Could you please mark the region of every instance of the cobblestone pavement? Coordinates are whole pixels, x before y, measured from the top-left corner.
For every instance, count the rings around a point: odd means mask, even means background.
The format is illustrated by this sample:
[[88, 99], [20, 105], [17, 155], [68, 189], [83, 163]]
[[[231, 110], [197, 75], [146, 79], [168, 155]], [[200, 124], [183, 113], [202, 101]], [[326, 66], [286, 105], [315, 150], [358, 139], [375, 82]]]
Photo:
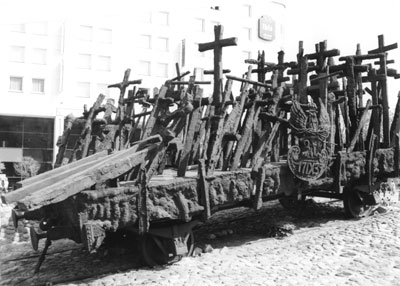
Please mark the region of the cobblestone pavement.
[[[49, 281], [76, 280], [62, 285], [220, 285], [400, 285], [400, 205], [389, 207], [388, 213], [374, 215], [360, 220], [344, 220], [342, 207], [330, 206], [323, 206], [299, 219], [291, 217], [280, 207], [274, 207], [263, 216], [246, 218], [238, 225], [224, 217], [226, 227], [233, 229], [233, 234], [211, 240], [201, 239], [218, 230], [213, 230], [213, 224], [206, 225], [203, 232], [199, 233], [200, 241], [213, 245], [214, 251], [195, 257], [187, 257], [172, 265], [152, 268], [134, 268], [136, 256], [118, 255], [106, 262], [100, 257], [84, 255], [79, 249], [69, 250], [52, 255], [46, 260], [40, 274], [33, 275], [31, 270], [36, 260], [21, 260], [9, 261], [19, 257], [33, 254], [26, 243], [4, 247], [0, 250], [7, 255], [2, 258], [2, 285], [39, 285]], [[294, 225], [293, 235], [279, 238], [266, 237], [265, 231], [271, 227], [260, 228], [260, 225]], [[61, 251], [62, 247], [77, 248], [76, 244], [64, 242], [54, 246], [53, 252]], [[110, 274], [97, 276], [95, 270], [101, 269], [106, 273], [108, 266]], [[246, 236], [239, 229], [251, 229], [255, 230]], [[277, 217], [278, 221], [270, 220]]]

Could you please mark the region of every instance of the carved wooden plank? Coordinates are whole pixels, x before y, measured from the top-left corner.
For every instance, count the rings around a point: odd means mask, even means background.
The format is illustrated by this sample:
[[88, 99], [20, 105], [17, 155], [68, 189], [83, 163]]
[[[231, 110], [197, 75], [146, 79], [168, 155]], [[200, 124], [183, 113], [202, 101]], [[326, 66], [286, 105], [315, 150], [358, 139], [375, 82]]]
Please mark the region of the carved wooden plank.
[[[226, 113], [226, 106], [217, 112], [215, 116], [210, 120], [215, 121], [211, 123], [210, 137], [207, 152], [207, 165], [206, 167], [207, 175], [212, 175], [214, 171], [220, 155], [221, 153], [222, 141], [224, 134], [224, 121]], [[229, 98], [231, 94], [232, 80], [227, 80], [223, 96], [222, 103], [223, 105]]]
[[[200, 105], [191, 113], [190, 120], [190, 124], [189, 124], [185, 142], [185, 144], [181, 153], [181, 157], [178, 168], [178, 172], [177, 173], [179, 177], [185, 176], [186, 169], [188, 165], [192, 148], [193, 146], [194, 139], [196, 128], [199, 124], [202, 115], [201, 113], [202, 109]], [[198, 95], [200, 101], [201, 103], [202, 93], [203, 92], [201, 89], [197, 92], [197, 97]]]
[[[237, 134], [244, 108], [245, 103], [248, 97], [248, 88], [250, 83], [245, 81], [241, 88], [240, 99], [239, 103], [236, 103], [233, 108], [226, 121], [224, 128], [228, 133], [232, 133]], [[230, 159], [234, 142], [228, 141], [224, 149], [223, 159], [222, 170], [227, 170], [229, 166]], [[246, 77], [247, 80], [251, 80], [252, 67], [249, 65]]]
[[247, 145], [246, 145], [250, 136], [251, 136], [252, 128], [258, 108], [256, 101], [259, 97], [258, 93], [254, 99], [253, 104], [249, 109], [246, 115], [246, 117], [243, 129], [243, 133], [237, 144], [233, 157], [232, 163], [231, 170], [236, 170], [238, 169], [240, 160], [243, 153]]
[[201, 201], [202, 206], [204, 207], [203, 218], [206, 220], [211, 217], [210, 197], [209, 190], [209, 185], [206, 179], [206, 171], [205, 160], [203, 159], [199, 159], [199, 165], [198, 169], [199, 175], [199, 182], [198, 182]]
[[[254, 151], [252, 163], [253, 169], [255, 168], [256, 170], [260, 167], [262, 163], [266, 158], [267, 153], [272, 149], [272, 143], [276, 137], [276, 135], [278, 132], [281, 122], [276, 120], [270, 133], [268, 130], [265, 130], [260, 138], [258, 145], [255, 149]], [[286, 113], [285, 111], [280, 111], [279, 115], [280, 116], [278, 117], [283, 119]]]
[[362, 129], [365, 125], [369, 119], [368, 116], [369, 109], [371, 105], [371, 100], [368, 100], [366, 104], [366, 106], [361, 118], [358, 126], [355, 132], [348, 148], [347, 150], [350, 154], [352, 152], [354, 148], [357, 141], [358, 139], [359, 141], [359, 135]]
[[[372, 133], [376, 135], [378, 143], [379, 141], [380, 143], [381, 131], [381, 113], [380, 109], [373, 109], [372, 111], [371, 118], [368, 130], [367, 137], [367, 141], [365, 142], [370, 142], [371, 137]], [[372, 101], [372, 105], [378, 105], [379, 103], [379, 99], [377, 87], [377, 76], [376, 71], [377, 70], [373, 69], [372, 70], [368, 72], [368, 75], [367, 80], [371, 82], [371, 90], [367, 89], [366, 88], [367, 93], [369, 90], [371, 97]]]
[[65, 128], [63, 134], [60, 138], [60, 142], [57, 142], [57, 146], [59, 147], [55, 162], [55, 168], [59, 167], [62, 163], [64, 158], [65, 151], [68, 143], [69, 137], [71, 130], [74, 118], [71, 114], [66, 117]]
[[[118, 172], [112, 170], [112, 162], [124, 157], [134, 157], [135, 152], [139, 151], [145, 148], [150, 144], [156, 144], [161, 142], [161, 137], [157, 135], [142, 141], [138, 141], [136, 145], [127, 150], [121, 151], [108, 156], [106, 151], [102, 152], [68, 165], [59, 168], [33, 178], [26, 186], [11, 193], [10, 192], [6, 198], [7, 202], [14, 202], [21, 199], [27, 195], [32, 196], [36, 196], [36, 193], [45, 193], [58, 186], [68, 185], [73, 181], [75, 177], [80, 176], [89, 170], [91, 170], [97, 174], [94, 169], [99, 168], [99, 173], [106, 164], [110, 164], [111, 171], [106, 177], [111, 175], [112, 177], [113, 172]], [[96, 177], [96, 183], [104, 182], [104, 179], [99, 175], [101, 177]], [[43, 180], [47, 175], [48, 179]], [[54, 196], [50, 193], [50, 197]], [[74, 193], [77, 190], [73, 190]]]
[[164, 99], [166, 94], [168, 90], [168, 87], [164, 86], [161, 89], [159, 94], [156, 100], [155, 106], [154, 106], [148, 119], [142, 135], [142, 139], [145, 139], [151, 135], [154, 127], [156, 123], [162, 108], [163, 108], [159, 103], [160, 99]]
[[108, 151], [103, 151], [90, 156], [85, 158], [63, 166], [59, 168], [43, 173], [33, 177], [29, 181], [25, 182], [26, 180], [21, 182], [21, 188], [7, 194], [5, 196], [7, 202], [13, 202], [17, 201], [30, 194], [36, 191], [56, 183], [60, 181], [68, 178], [73, 175], [86, 169], [92, 165], [97, 163], [101, 159], [107, 156]]
[[[86, 157], [91, 139], [92, 123], [95, 115], [106, 95], [100, 94], [97, 99], [96, 101], [90, 110], [87, 116], [85, 124], [80, 137], [76, 142], [75, 147], [74, 145], [73, 151], [69, 160], [70, 163], [77, 159], [83, 158]], [[81, 152], [80, 156], [78, 155], [79, 151], [81, 151]]]
[[33, 210], [46, 205], [57, 203], [98, 183], [104, 182], [107, 180], [116, 178], [127, 172], [134, 167], [142, 163], [148, 156], [151, 151], [156, 149], [158, 145], [154, 144], [138, 152], [132, 152], [128, 149], [107, 157], [99, 163], [95, 164], [83, 171], [46, 188], [39, 190], [28, 196], [18, 201], [18, 205], [21, 210]]
[[346, 76], [347, 82], [346, 91], [348, 100], [348, 104], [350, 123], [350, 128], [349, 133], [351, 139], [354, 135], [356, 131], [358, 123], [357, 112], [357, 105], [356, 88], [357, 88], [355, 79], [354, 66], [354, 57], [347, 57], [346, 60]]

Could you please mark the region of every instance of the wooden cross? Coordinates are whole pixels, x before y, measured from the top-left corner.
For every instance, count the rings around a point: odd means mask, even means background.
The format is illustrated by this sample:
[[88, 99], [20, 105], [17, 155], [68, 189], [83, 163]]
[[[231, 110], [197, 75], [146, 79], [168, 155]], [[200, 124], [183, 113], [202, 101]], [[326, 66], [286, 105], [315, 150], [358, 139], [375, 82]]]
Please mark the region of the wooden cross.
[[120, 91], [117, 114], [116, 115], [116, 120], [120, 122], [123, 121], [124, 117], [124, 100], [125, 92], [129, 85], [136, 84], [141, 84], [143, 80], [137, 80], [129, 81], [129, 78], [131, 70], [127, 69], [124, 74], [123, 81], [119, 83], [109, 85], [108, 88], [118, 88]]
[[253, 73], [257, 73], [258, 76], [257, 81], [263, 83], [265, 80], [265, 73], [269, 71], [270, 71], [269, 65], [270, 64], [265, 62], [265, 53], [263, 50], [261, 54], [259, 50], [258, 52], [258, 56], [257, 60], [251, 59], [247, 59], [246, 58], [245, 63], [253, 64], [257, 65], [257, 69], [252, 70]]
[[327, 41], [323, 41], [318, 44], [316, 44], [316, 52], [312, 54], [308, 54], [307, 56], [309, 60], [316, 60], [317, 62], [317, 71], [320, 72], [324, 72], [327, 66], [326, 60], [327, 58], [340, 55], [340, 51], [337, 49], [327, 50]]
[[384, 43], [384, 35], [379, 35], [378, 38], [378, 48], [373, 50], [368, 51], [368, 54], [384, 53], [391, 50], [398, 48], [398, 44], [396, 43], [389, 45], [385, 46]]
[[279, 51], [278, 54], [278, 64], [274, 65], [269, 69], [274, 72], [271, 80], [266, 80], [265, 83], [274, 85], [273, 86], [273, 88], [275, 88], [281, 83], [290, 80], [290, 78], [288, 77], [284, 77], [284, 71], [289, 67], [293, 67], [297, 64], [295, 62], [285, 63], [284, 60], [284, 51]]
[[222, 103], [222, 92], [223, 84], [222, 79], [223, 75], [222, 60], [222, 48], [228, 46], [237, 46], [237, 38], [232, 38], [222, 39], [223, 31], [223, 26], [219, 25], [214, 26], [215, 41], [213, 42], [203, 43], [199, 44], [199, 51], [202, 52], [209, 50], [214, 50], [214, 81], [213, 104], [219, 107]]
[[304, 55], [303, 43], [301, 40], [299, 43], [299, 51], [297, 57], [298, 62], [297, 63], [297, 68], [293, 68], [286, 73], [289, 75], [299, 75], [299, 76], [296, 87], [296, 94], [298, 94], [298, 96], [297, 100], [302, 104], [306, 104], [308, 103], [307, 82], [307, 75], [309, 71], [315, 70], [315, 67], [309, 64], [308, 61], [308, 57]]
[[[383, 113], [383, 147], [385, 148], [389, 147], [390, 142], [389, 121], [389, 107], [387, 89], [387, 83], [386, 79], [380, 82]], [[384, 36], [379, 34], [378, 39], [378, 48], [373, 50], [368, 51], [368, 54], [380, 53], [384, 55], [380, 59], [380, 68], [379, 73], [382, 74], [387, 75], [387, 57], [386, 52], [398, 48], [397, 43], [385, 46], [384, 43]]]

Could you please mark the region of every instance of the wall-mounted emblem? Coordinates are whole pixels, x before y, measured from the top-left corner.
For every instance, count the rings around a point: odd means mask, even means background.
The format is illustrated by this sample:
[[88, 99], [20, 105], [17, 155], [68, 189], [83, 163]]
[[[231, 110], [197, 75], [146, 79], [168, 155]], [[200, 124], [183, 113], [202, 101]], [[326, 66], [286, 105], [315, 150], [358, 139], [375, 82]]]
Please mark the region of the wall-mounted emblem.
[[258, 21], [258, 32], [259, 38], [260, 38], [267, 41], [273, 41], [275, 38], [275, 21], [269, 16], [265, 16], [264, 14]]

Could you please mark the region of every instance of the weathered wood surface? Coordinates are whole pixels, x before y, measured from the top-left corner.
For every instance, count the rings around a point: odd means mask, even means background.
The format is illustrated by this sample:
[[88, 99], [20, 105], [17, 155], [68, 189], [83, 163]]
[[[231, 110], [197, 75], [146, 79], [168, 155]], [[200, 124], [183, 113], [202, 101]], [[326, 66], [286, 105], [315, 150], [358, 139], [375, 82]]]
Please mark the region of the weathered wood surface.
[[[194, 216], [202, 216], [206, 219], [210, 217], [212, 213], [227, 205], [239, 205], [247, 202], [251, 206], [253, 187], [250, 168], [231, 172], [215, 171], [213, 178], [202, 177], [208, 186], [203, 198], [202, 179], [198, 178], [198, 171], [187, 171], [186, 177], [176, 177], [176, 171], [168, 169], [161, 175], [154, 175], [148, 184], [146, 209], [141, 210], [147, 213], [149, 224], [159, 221], [190, 219]], [[139, 187], [135, 185], [128, 185], [104, 190], [86, 190], [60, 204], [60, 208], [68, 209], [70, 205], [83, 206], [83, 210], [87, 215], [89, 220], [109, 221], [114, 228], [134, 225], [139, 222], [138, 207], [138, 199]], [[260, 197], [276, 196], [286, 190], [279, 189], [279, 182], [287, 179], [279, 174], [283, 173], [291, 179], [290, 173], [286, 171], [286, 164], [281, 163], [264, 165], [265, 172], [264, 177], [267, 182], [260, 189]], [[205, 175], [205, 165], [203, 161], [203, 171]], [[78, 224], [77, 220], [74, 224]]]
[[215, 38], [214, 42], [204, 43], [199, 44], [199, 51], [202, 52], [209, 50], [214, 50], [214, 81], [213, 104], [219, 106], [222, 101], [223, 76], [222, 55], [222, 48], [229, 46], [237, 46], [237, 38], [232, 38], [222, 39], [223, 33], [223, 27], [220, 25], [216, 25], [214, 28], [214, 32]]
[[81, 133], [80, 137], [76, 142], [73, 151], [69, 160], [70, 163], [76, 160], [86, 157], [88, 152], [89, 144], [91, 139], [92, 123], [94, 119], [95, 115], [99, 110], [101, 106], [101, 104], [105, 97], [105, 95], [101, 94], [100, 94], [92, 107], [86, 117], [86, 121], [83, 129]]
[[71, 176], [82, 171], [95, 164], [102, 159], [108, 155], [108, 151], [102, 151], [104, 152], [97, 153], [80, 160], [74, 162], [70, 164], [67, 164], [55, 169], [30, 178], [26, 180], [19, 182], [21, 188], [14, 191], [6, 194], [5, 197], [6, 202], [9, 203], [15, 202], [32, 193], [46, 187], [56, 183], [62, 180], [67, 179]]
[[73, 115], [68, 115], [65, 120], [65, 126], [63, 134], [59, 138], [59, 142], [56, 143], [59, 148], [56, 158], [55, 163], [55, 168], [61, 166], [64, 158], [64, 156], [68, 142], [71, 131], [72, 126], [74, 119]]
[[156, 149], [157, 145], [154, 144], [140, 151], [129, 152], [129, 149], [108, 157], [104, 160], [100, 160], [101, 162], [91, 166], [91, 167], [59, 182], [48, 187], [37, 191], [19, 200], [18, 205], [19, 209], [24, 210], [33, 210], [47, 205], [56, 203], [64, 200], [71, 196], [95, 185], [118, 177], [144, 161], [152, 150]]
[[160, 142], [160, 136], [154, 136], [126, 150], [120, 151], [105, 157], [96, 157], [98, 160], [84, 161], [82, 165], [78, 163], [68, 176], [59, 172], [54, 176], [59, 179], [50, 178], [46, 185], [39, 189], [36, 189], [34, 183], [23, 188], [17, 190], [5, 197], [8, 202], [13, 202], [17, 200], [19, 208], [26, 210], [33, 210], [49, 204], [58, 202], [95, 185], [100, 184], [110, 179], [114, 179], [127, 172], [134, 167], [142, 163], [150, 155], [152, 150], [156, 150], [159, 143], [152, 142]]
[[[183, 149], [181, 153], [181, 157], [178, 168], [178, 176], [185, 176], [186, 169], [189, 163], [190, 157], [194, 142], [196, 129], [201, 119], [202, 113], [201, 115], [202, 110], [203, 110], [201, 106], [198, 106], [198, 107], [194, 109], [190, 116], [190, 123], [188, 127], [187, 132], [186, 138]], [[199, 102], [201, 102], [202, 94], [203, 94], [203, 90], [199, 89], [197, 93], [198, 98]]]

